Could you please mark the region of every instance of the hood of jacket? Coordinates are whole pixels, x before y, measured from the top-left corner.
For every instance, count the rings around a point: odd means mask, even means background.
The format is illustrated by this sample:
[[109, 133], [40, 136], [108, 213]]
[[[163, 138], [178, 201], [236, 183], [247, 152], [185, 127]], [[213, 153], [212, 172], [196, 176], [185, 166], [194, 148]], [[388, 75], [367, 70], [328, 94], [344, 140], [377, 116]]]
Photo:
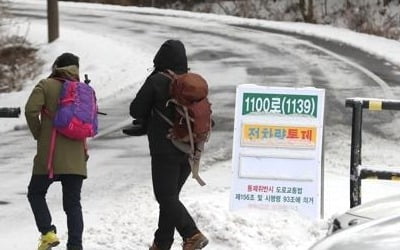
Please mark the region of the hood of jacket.
[[156, 54], [153, 60], [155, 71], [164, 71], [169, 69], [177, 73], [184, 73], [188, 71], [187, 57], [185, 48], [182, 42], [178, 40], [168, 40], [164, 42]]
[[61, 67], [59, 68], [55, 68], [49, 77], [52, 78], [61, 78], [71, 80], [75, 80], [79, 81], [79, 69], [78, 67], [74, 65], [70, 65], [70, 66]]

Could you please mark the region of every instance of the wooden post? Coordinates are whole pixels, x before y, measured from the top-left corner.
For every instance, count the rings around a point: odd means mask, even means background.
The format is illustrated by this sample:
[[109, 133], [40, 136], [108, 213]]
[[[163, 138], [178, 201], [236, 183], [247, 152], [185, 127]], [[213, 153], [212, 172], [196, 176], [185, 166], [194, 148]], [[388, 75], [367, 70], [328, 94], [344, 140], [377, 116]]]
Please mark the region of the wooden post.
[[47, 0], [47, 9], [48, 29], [48, 42], [50, 43], [57, 39], [59, 36], [59, 21], [58, 4], [58, 0]]

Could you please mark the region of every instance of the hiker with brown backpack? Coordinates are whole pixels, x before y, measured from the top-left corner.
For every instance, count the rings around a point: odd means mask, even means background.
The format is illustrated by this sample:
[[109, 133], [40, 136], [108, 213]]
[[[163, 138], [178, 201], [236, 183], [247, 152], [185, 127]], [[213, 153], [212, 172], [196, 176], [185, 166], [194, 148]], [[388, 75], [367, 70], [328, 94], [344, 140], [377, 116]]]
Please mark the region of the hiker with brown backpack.
[[193, 219], [179, 198], [180, 192], [190, 173], [201, 185], [205, 184], [198, 174], [199, 159], [205, 143], [209, 136], [211, 128], [211, 105], [207, 99], [208, 90], [206, 81], [200, 75], [189, 73], [185, 48], [182, 42], [178, 40], [166, 40], [153, 58], [154, 70], [148, 77], [130, 105], [130, 115], [135, 119], [142, 121], [148, 137], [151, 159], [153, 190], [159, 206], [159, 214], [158, 227], [154, 234], [154, 241], [148, 250], [170, 250], [174, 239], [175, 228], [183, 239], [182, 250], [188, 250], [203, 249], [208, 243], [208, 239], [201, 233]]

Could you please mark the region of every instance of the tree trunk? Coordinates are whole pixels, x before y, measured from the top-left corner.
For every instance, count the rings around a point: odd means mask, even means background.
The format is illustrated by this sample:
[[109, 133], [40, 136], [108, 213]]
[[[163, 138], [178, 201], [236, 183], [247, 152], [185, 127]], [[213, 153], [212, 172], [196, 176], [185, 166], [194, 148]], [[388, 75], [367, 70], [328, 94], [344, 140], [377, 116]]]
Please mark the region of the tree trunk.
[[315, 21], [314, 22], [313, 4], [313, 0], [308, 0], [307, 5], [306, 4], [305, 0], [300, 0], [299, 3], [299, 7], [302, 15], [305, 22], [310, 23], [314, 23]]
[[314, 19], [314, 9], [313, 0], [308, 0], [308, 5], [307, 18], [306, 22], [310, 23], [314, 23], [315, 22]]
[[385, 0], [383, 1], [384, 5], [385, 6], [386, 6], [393, 0]]
[[346, 7], [347, 9], [351, 7], [351, 3], [350, 0], [346, 0]]
[[59, 23], [58, 4], [58, 0], [47, 0], [47, 9], [48, 29], [48, 42], [50, 43], [57, 39], [59, 36]]

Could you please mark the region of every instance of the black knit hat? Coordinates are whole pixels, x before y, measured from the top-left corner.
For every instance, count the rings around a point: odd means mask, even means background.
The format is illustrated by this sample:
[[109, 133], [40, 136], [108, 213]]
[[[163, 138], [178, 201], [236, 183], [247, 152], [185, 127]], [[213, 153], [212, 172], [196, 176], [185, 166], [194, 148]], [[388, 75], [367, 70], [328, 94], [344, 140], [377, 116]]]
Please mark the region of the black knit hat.
[[64, 67], [68, 66], [73, 65], [77, 66], [79, 69], [79, 57], [71, 53], [64, 53], [57, 57], [57, 58], [54, 62], [52, 67], [53, 69], [56, 68]]

